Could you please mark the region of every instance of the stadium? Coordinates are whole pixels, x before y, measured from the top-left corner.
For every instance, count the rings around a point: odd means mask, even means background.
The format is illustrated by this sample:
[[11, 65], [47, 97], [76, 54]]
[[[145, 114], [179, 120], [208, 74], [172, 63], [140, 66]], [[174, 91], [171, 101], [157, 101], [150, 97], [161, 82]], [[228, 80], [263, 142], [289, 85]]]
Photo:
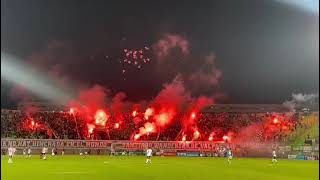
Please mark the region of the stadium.
[[[39, 156], [44, 146], [49, 149], [47, 161], [43, 166], [50, 169], [53, 164], [65, 167], [64, 163], [71, 163], [76, 166], [67, 171], [63, 170], [59, 176], [67, 174], [81, 178], [85, 178], [86, 174], [90, 174], [94, 172], [78, 170], [84, 168], [77, 163], [84, 163], [99, 169], [106, 165], [112, 173], [117, 173], [117, 170], [110, 170], [108, 166], [121, 165], [128, 167], [143, 164], [145, 150], [149, 148], [153, 149], [155, 158], [152, 166], [156, 166], [154, 171], [158, 171], [164, 166], [168, 166], [184, 163], [200, 164], [204, 163], [213, 166], [229, 166], [224, 159], [227, 155], [228, 148], [232, 149], [236, 161], [231, 165], [239, 169], [246, 163], [257, 163], [261, 161], [265, 166], [272, 165], [270, 159], [272, 150], [276, 150], [281, 162], [280, 169], [283, 164], [288, 167], [305, 160], [311, 162], [304, 165], [315, 172], [318, 164], [314, 161], [319, 161], [319, 111], [308, 112], [304, 111], [292, 113], [282, 105], [265, 105], [259, 104], [241, 105], [233, 104], [227, 105], [218, 104], [206, 107], [195, 116], [199, 118], [197, 130], [182, 132], [179, 124], [173, 124], [159, 133], [147, 129], [152, 127], [145, 124], [146, 134], [136, 129], [143, 125], [143, 121], [135, 124], [134, 118], [140, 115], [144, 117], [146, 113], [125, 113], [123, 122], [118, 125], [111, 115], [105, 125], [100, 127], [98, 122], [92, 131], [89, 126], [82, 125], [83, 118], [73, 110], [65, 111], [41, 111], [33, 113], [29, 113], [22, 110], [2, 110], [1, 117], [2, 128], [1, 132], [2, 140], [1, 145], [2, 155], [6, 156], [8, 147], [15, 147], [17, 157], [14, 161], [25, 163], [29, 161], [39, 161]], [[178, 173], [173, 176], [159, 176], [159, 178], [179, 178], [185, 175]], [[10, 174], [13, 179], [25, 177], [25, 174]], [[5, 163], [8, 158], [2, 158], [3, 168], [10, 168]], [[29, 159], [26, 154], [28, 148], [32, 149], [32, 155]], [[96, 174], [98, 179], [104, 174]], [[298, 175], [298, 179], [308, 176]], [[317, 174], [310, 172], [311, 177]], [[10, 169], [1, 169], [5, 172]], [[210, 174], [205, 178], [211, 178]], [[266, 167], [261, 166], [261, 170]], [[193, 178], [201, 178], [196, 176]]]
[[151, 2], [147, 1], [125, 3], [114, 1], [109, 2], [80, 0], [67, 2], [58, 0], [45, 2], [37, 0], [24, 1], [12, 0], [2, 0], [1, 52], [1, 179], [11, 180], [102, 179], [127, 180], [168, 180], [172, 179], [191, 180], [233, 179], [256, 180], [319, 180], [319, 19], [318, 0], [305, 2], [280, 0], [260, 1], [253, 0], [237, 1], [210, 1], [201, 3], [172, 1]]

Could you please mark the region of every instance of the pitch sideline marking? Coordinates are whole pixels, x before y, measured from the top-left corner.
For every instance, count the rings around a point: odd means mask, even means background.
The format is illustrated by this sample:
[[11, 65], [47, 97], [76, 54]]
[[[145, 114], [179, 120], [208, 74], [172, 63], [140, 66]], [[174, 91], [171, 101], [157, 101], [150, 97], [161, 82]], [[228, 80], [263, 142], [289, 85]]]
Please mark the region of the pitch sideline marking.
[[70, 171], [68, 172], [56, 172], [53, 174], [86, 174], [89, 172], [74, 171], [76, 172]]

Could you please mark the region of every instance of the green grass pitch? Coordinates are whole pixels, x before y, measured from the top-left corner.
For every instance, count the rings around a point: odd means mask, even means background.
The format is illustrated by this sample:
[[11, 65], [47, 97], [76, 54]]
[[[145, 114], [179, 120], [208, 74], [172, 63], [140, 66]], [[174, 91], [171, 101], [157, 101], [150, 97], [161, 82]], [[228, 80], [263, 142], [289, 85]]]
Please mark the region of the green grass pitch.
[[264, 159], [234, 158], [230, 166], [225, 158], [201, 158], [179, 157], [153, 157], [151, 165], [145, 165], [145, 157], [139, 156], [116, 157], [102, 156], [92, 156], [88, 157], [76, 156], [57, 156], [55, 157], [47, 156], [47, 160], [40, 160], [39, 156], [34, 156], [29, 159], [22, 156], [15, 156], [13, 160], [13, 164], [8, 164], [8, 156], [1, 156], [1, 179], [8, 180], [103, 180], [196, 180], [212, 180], [216, 179], [223, 180], [314, 180], [319, 179], [319, 161], [279, 160], [278, 164], [272, 165], [270, 159]]

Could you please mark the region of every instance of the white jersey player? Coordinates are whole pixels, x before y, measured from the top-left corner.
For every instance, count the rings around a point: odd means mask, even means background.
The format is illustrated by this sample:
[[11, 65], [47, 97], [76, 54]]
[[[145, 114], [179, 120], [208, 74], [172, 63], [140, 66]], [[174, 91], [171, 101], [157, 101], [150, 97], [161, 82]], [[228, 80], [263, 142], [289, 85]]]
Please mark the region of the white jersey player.
[[149, 164], [147, 163], [151, 164], [151, 163], [152, 149], [151, 148], [147, 149], [146, 153], [147, 157], [146, 164]]
[[52, 148], [52, 152], [51, 150], [52, 156], [55, 156], [55, 148]]
[[41, 159], [45, 160], [46, 158], [46, 154], [48, 150], [48, 148], [44, 147], [43, 146], [41, 153]]
[[16, 148], [10, 147], [8, 149], [9, 160], [8, 158], [8, 163], [12, 163], [13, 162], [12, 159], [14, 154], [16, 150]]
[[278, 162], [276, 158], [277, 158], [276, 153], [276, 151], [274, 149], [272, 153], [273, 158], [272, 159], [272, 163], [277, 163]]
[[231, 164], [231, 162], [233, 155], [230, 147], [229, 150], [227, 152], [228, 163]]
[[31, 148], [29, 147], [27, 151], [27, 155], [30, 159], [31, 155]]

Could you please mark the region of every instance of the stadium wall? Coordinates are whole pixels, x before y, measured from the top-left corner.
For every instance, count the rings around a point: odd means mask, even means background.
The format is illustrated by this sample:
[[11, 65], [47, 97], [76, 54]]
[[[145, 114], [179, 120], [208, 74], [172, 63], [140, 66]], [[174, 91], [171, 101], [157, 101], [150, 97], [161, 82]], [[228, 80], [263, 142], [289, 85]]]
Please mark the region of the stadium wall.
[[312, 146], [287, 146], [274, 144], [252, 143], [233, 144], [219, 143], [208, 141], [132, 141], [123, 141], [101, 140], [73, 140], [51, 139], [9, 139], [5, 138], [1, 140], [1, 149], [3, 156], [8, 148], [9, 147], [14, 147], [18, 150], [17, 154], [22, 154], [23, 149], [30, 147], [33, 154], [40, 154], [41, 149], [47, 146], [50, 152], [55, 147], [59, 154], [61, 154], [62, 149], [65, 154], [78, 154], [81, 152], [88, 152], [89, 154], [100, 155], [110, 155], [111, 153], [116, 154], [123, 154], [124, 152], [128, 155], [142, 155], [147, 148], [152, 148], [157, 154], [161, 154], [167, 156], [190, 156], [194, 157], [201, 156], [217, 156], [221, 157], [225, 156], [226, 149], [231, 147], [235, 156], [238, 157], [271, 157], [271, 153], [274, 149], [278, 152], [278, 156], [281, 158], [295, 157], [308, 156], [319, 155], [319, 144]]

